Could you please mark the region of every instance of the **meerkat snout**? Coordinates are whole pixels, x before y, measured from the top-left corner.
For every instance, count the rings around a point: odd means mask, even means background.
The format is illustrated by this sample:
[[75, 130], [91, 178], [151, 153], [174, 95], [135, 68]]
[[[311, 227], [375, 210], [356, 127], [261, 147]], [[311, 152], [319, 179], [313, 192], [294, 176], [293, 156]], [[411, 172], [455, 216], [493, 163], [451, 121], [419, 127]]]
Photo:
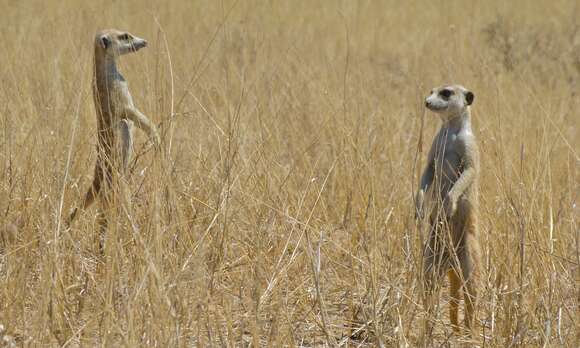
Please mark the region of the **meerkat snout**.
[[133, 47], [135, 51], [139, 50], [139, 49], [147, 47], [148, 43], [145, 39], [135, 38], [134, 39], [132, 43], [132, 47]]

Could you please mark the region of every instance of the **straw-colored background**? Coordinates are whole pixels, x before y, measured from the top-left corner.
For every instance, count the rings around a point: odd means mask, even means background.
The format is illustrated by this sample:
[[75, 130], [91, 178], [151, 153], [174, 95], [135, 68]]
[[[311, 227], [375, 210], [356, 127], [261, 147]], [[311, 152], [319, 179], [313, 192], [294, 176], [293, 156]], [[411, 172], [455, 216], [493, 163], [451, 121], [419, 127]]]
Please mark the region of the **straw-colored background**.
[[[481, 196], [481, 242], [484, 250], [485, 282], [478, 314], [478, 343], [487, 347], [579, 346], [579, 239], [580, 5], [575, 1], [182, 1], [149, 1], [2, 1], [0, 5], [0, 220], [2, 227], [0, 266], [0, 322], [19, 345], [38, 346], [306, 346], [415, 346], [421, 341], [423, 313], [419, 283], [421, 234], [413, 219], [412, 198], [430, 141], [441, 121], [423, 109], [423, 99], [432, 87], [449, 82], [461, 83], [474, 92], [473, 123], [482, 151]], [[96, 125], [91, 90], [92, 38], [99, 28], [122, 28], [149, 40], [149, 47], [119, 61], [137, 106], [162, 128], [164, 153], [152, 152], [142, 131], [137, 133], [137, 157], [130, 185], [134, 200], [130, 212], [113, 217], [104, 257], [98, 254], [94, 207], [82, 213], [70, 230], [63, 230], [62, 221], [90, 184], [95, 157]], [[436, 343], [452, 347], [464, 339], [451, 335], [445, 294], [436, 321]]]

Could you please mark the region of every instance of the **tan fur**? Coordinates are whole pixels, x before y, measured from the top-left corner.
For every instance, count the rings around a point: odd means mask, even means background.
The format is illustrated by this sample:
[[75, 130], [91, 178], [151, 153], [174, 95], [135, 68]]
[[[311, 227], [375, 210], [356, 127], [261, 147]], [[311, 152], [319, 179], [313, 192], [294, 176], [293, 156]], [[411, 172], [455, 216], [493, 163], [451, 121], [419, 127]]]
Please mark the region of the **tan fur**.
[[[122, 181], [132, 156], [133, 133], [134, 125], [147, 132], [158, 146], [159, 136], [155, 125], [142, 113], [135, 107], [126, 81], [117, 69], [116, 60], [121, 55], [134, 52], [146, 46], [147, 42], [126, 32], [111, 29], [102, 31], [96, 34], [94, 45], [94, 69], [93, 90], [94, 102], [97, 115], [97, 134], [98, 138], [97, 155], [92, 186], [88, 190], [79, 209], [86, 209], [98, 198], [102, 201], [99, 221], [102, 229], [107, 225], [103, 209], [111, 199], [111, 194], [116, 186], [113, 181], [115, 176], [119, 179], [114, 182]], [[75, 219], [79, 208], [74, 208], [67, 221], [67, 226]]]
[[[428, 156], [427, 166], [422, 176], [416, 202], [416, 207], [419, 218], [423, 216], [426, 193], [430, 194], [431, 207], [429, 215], [429, 234], [423, 250], [424, 263], [425, 299], [428, 314], [432, 315], [439, 296], [439, 288], [442, 279], [447, 272], [450, 282], [450, 319], [454, 330], [459, 332], [458, 315], [459, 294], [463, 291], [465, 306], [465, 325], [470, 335], [473, 329], [475, 301], [476, 301], [481, 267], [481, 254], [478, 239], [478, 177], [480, 165], [478, 145], [471, 129], [471, 117], [469, 107], [474, 98], [473, 93], [458, 85], [437, 87], [426, 100], [426, 107], [439, 114], [444, 123], [434, 140]], [[426, 333], [429, 337], [432, 329], [429, 317], [426, 321]]]

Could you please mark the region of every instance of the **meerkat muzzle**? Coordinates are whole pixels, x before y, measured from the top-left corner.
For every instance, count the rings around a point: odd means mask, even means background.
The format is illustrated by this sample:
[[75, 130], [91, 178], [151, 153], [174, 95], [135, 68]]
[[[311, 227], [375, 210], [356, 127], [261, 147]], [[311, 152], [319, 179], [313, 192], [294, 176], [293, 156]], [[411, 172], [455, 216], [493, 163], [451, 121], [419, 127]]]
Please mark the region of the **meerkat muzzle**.
[[148, 43], [147, 40], [138, 38], [140, 39], [135, 39], [131, 46], [131, 49], [134, 53], [142, 48], [147, 47]]

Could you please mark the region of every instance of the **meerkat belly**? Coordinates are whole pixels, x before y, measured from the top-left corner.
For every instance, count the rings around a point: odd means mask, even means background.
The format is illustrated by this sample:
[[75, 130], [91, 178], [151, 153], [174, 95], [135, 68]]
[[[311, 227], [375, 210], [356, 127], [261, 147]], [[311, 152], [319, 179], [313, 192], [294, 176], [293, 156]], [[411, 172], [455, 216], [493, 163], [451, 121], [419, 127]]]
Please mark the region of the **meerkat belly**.
[[126, 119], [122, 119], [118, 121], [117, 126], [115, 130], [115, 135], [116, 143], [115, 145], [116, 153], [121, 164], [122, 172], [126, 172], [131, 161], [133, 156], [133, 147], [134, 127], [134, 123], [130, 120]]

